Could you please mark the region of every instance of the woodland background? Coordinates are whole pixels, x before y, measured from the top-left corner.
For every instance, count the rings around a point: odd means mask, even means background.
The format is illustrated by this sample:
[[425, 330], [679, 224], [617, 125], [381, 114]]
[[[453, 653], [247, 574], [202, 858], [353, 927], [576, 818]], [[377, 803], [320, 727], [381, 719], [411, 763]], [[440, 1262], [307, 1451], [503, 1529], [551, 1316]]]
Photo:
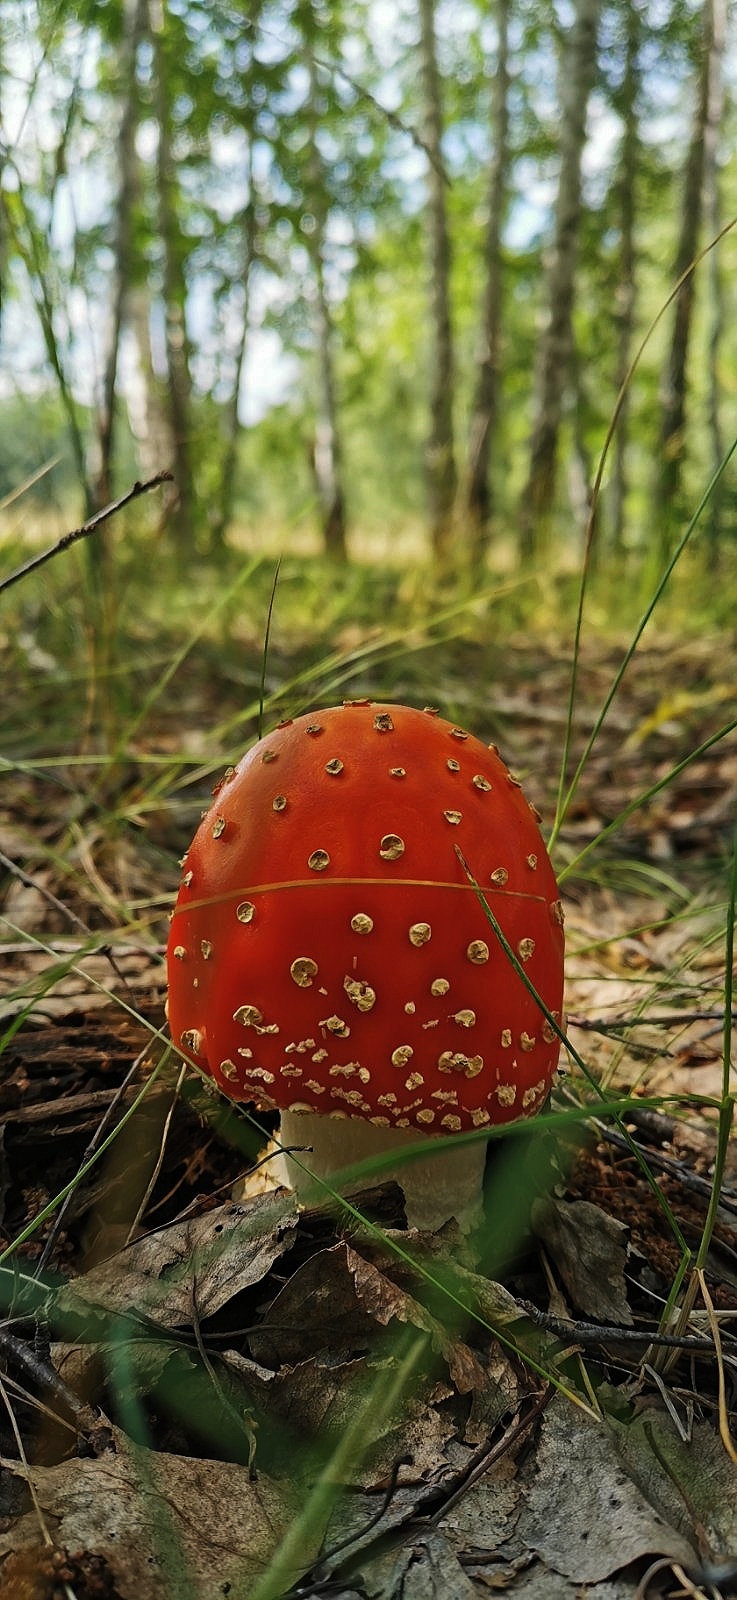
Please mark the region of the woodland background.
[[[633, 560], [670, 553], [681, 517], [721, 459], [734, 427], [737, 240], [730, 232], [693, 274], [686, 270], [735, 210], [735, 54], [726, 1], [603, 0], [398, 0], [277, 0], [78, 0], [73, 4], [12, 0], [0, 5], [0, 288], [0, 493], [10, 497], [33, 478], [32, 505], [91, 513], [134, 478], [173, 464], [177, 483], [176, 546], [184, 556], [216, 554], [226, 542], [296, 537], [335, 556], [431, 552], [446, 569], [533, 557], [544, 544], [548, 564], [578, 562], [595, 465], [618, 394], [645, 331], [685, 272], [624, 394], [599, 509], [598, 554]], [[703, 535], [712, 568], [734, 548], [735, 493], [724, 485], [712, 498]]]

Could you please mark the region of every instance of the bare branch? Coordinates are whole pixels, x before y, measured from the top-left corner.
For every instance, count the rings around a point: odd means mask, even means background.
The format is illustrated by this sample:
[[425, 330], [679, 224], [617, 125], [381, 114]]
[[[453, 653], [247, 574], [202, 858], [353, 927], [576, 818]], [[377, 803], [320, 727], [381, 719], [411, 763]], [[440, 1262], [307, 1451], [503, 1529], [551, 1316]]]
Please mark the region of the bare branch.
[[167, 469], [144, 481], [136, 481], [125, 494], [105, 507], [81, 526], [63, 535], [55, 544], [31, 559], [4, 579], [0, 579], [0, 594], [79, 540], [95, 533], [101, 526], [134, 500], [165, 483], [173, 481], [173, 474]]

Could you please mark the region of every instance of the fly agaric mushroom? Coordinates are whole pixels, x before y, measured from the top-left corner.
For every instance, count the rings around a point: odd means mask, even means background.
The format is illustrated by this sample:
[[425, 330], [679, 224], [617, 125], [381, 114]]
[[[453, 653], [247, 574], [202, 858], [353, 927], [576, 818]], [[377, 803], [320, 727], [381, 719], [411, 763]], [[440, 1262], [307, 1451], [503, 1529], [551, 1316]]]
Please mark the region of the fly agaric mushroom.
[[[428, 1138], [436, 1149], [445, 1134], [481, 1129], [535, 1113], [547, 1098], [559, 1055], [559, 1039], [495, 935], [462, 861], [467, 864], [532, 985], [554, 1017], [562, 1015], [563, 909], [535, 814], [496, 751], [431, 710], [355, 701], [282, 723], [226, 773], [187, 853], [168, 944], [169, 1020], [174, 1043], [229, 1096], [281, 1114], [280, 1145], [308, 1147], [299, 1164], [281, 1157], [281, 1176], [300, 1192], [305, 1170], [323, 1178], [361, 1158]], [[486, 1141], [397, 1165], [410, 1224], [435, 1228], [453, 1214], [467, 1227], [478, 1217]]]

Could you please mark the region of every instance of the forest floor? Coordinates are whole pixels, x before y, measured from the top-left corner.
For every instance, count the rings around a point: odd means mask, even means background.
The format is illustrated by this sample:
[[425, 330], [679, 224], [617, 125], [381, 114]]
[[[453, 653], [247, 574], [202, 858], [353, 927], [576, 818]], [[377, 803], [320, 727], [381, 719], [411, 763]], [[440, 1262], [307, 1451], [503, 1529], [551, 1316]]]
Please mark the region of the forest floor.
[[[163, 943], [177, 869], [219, 768], [254, 736], [260, 653], [191, 652], [143, 722], [132, 714], [104, 761], [83, 727], [89, 695], [59, 678], [52, 652], [33, 648], [3, 733], [0, 1124], [0, 1597], [4, 1600], [214, 1600], [221, 1596], [468, 1600], [497, 1590], [519, 1600], [647, 1600], [737, 1594], [737, 1485], [733, 1439], [737, 1364], [737, 1159], [728, 1152], [716, 1210], [711, 1202], [724, 1064], [725, 944], [737, 786], [737, 737], [709, 740], [733, 714], [735, 682], [726, 639], [671, 635], [641, 645], [587, 761], [557, 844], [567, 918], [567, 1004], [571, 1045], [580, 1057], [554, 1096], [553, 1114], [489, 1155], [487, 1227], [470, 1246], [450, 1227], [435, 1237], [406, 1230], [398, 1188], [387, 1184], [363, 1195], [356, 1213], [299, 1212], [284, 1192], [253, 1193], [243, 1181], [260, 1150], [255, 1126], [165, 1055]], [[373, 632], [356, 630], [321, 674], [315, 645], [274, 637], [265, 684], [278, 716], [355, 693], [436, 706], [500, 748], [547, 822], [554, 814], [571, 666], [569, 641], [521, 630], [491, 645], [467, 635], [365, 656]], [[625, 648], [610, 638], [583, 644], [570, 771], [574, 770]], [[597, 1116], [590, 1078], [622, 1109]]]

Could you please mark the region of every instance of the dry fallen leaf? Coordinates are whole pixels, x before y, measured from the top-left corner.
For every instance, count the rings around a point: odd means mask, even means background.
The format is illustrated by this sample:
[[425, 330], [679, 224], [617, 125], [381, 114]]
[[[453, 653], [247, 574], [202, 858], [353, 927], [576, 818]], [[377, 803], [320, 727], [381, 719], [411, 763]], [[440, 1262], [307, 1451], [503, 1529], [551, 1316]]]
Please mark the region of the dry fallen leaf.
[[348, 1566], [341, 1554], [331, 1568], [336, 1579], [360, 1569], [364, 1592], [374, 1600], [396, 1600], [396, 1595], [421, 1597], [462, 1596], [478, 1593], [478, 1585], [523, 1600], [581, 1600], [584, 1589], [587, 1600], [632, 1600], [644, 1567], [661, 1557], [697, 1575], [700, 1563], [727, 1561], [737, 1542], [737, 1479], [715, 1433], [706, 1424], [695, 1427], [691, 1444], [682, 1442], [664, 1411], [651, 1411], [633, 1422], [595, 1421], [559, 1396], [547, 1407], [532, 1450], [506, 1455], [457, 1496], [446, 1514], [437, 1513], [431, 1529], [418, 1529], [416, 1514], [400, 1490], [385, 1517], [366, 1539], [361, 1537], [361, 1511], [368, 1519], [370, 1502], [365, 1498], [340, 1511], [330, 1535], [348, 1527], [357, 1537]]
[[377, 1328], [386, 1328], [392, 1321], [409, 1324], [428, 1333], [447, 1361], [456, 1389], [466, 1394], [483, 1381], [483, 1372], [468, 1345], [448, 1335], [442, 1324], [413, 1297], [377, 1266], [343, 1241], [312, 1256], [295, 1272], [273, 1302], [258, 1328], [251, 1333], [251, 1349], [255, 1360], [273, 1368], [297, 1362], [314, 1349], [329, 1351], [333, 1360], [344, 1358], [347, 1353], [373, 1348]]
[[[284, 1489], [262, 1474], [252, 1483], [247, 1469], [234, 1463], [184, 1457], [146, 1449], [114, 1431], [114, 1448], [98, 1459], [66, 1461], [55, 1466], [29, 1469], [44, 1521], [56, 1544], [105, 1555], [122, 1600], [161, 1600], [162, 1595], [176, 1595], [184, 1600], [245, 1600], [289, 1525], [293, 1512]], [[11, 1552], [39, 1544], [39, 1521], [35, 1510], [30, 1510], [7, 1532], [0, 1533], [0, 1562]], [[3, 1460], [0, 1465], [18, 1477], [26, 1475], [17, 1460]]]
[[551, 1569], [578, 1584], [597, 1583], [609, 1578], [642, 1556], [665, 1555], [689, 1566], [695, 1551], [680, 1526], [670, 1525], [655, 1507], [653, 1495], [643, 1490], [639, 1473], [630, 1475], [621, 1460], [615, 1436], [606, 1424], [597, 1424], [562, 1398], [552, 1402], [542, 1422], [533, 1473], [527, 1485], [517, 1533], [527, 1547], [535, 1551]]
[[560, 1275], [573, 1306], [582, 1315], [599, 1321], [631, 1326], [633, 1319], [628, 1303], [624, 1270], [627, 1257], [628, 1228], [590, 1202], [582, 1200], [567, 1201], [551, 1198], [535, 1201], [532, 1210], [532, 1230], [545, 1246]]
[[85, 1275], [72, 1280], [57, 1296], [55, 1311], [58, 1316], [83, 1314], [89, 1308], [124, 1314], [132, 1310], [164, 1327], [187, 1325], [214, 1315], [243, 1289], [260, 1282], [292, 1242], [297, 1225], [297, 1211], [293, 1197], [273, 1191], [242, 1206], [231, 1203], [144, 1236]]

